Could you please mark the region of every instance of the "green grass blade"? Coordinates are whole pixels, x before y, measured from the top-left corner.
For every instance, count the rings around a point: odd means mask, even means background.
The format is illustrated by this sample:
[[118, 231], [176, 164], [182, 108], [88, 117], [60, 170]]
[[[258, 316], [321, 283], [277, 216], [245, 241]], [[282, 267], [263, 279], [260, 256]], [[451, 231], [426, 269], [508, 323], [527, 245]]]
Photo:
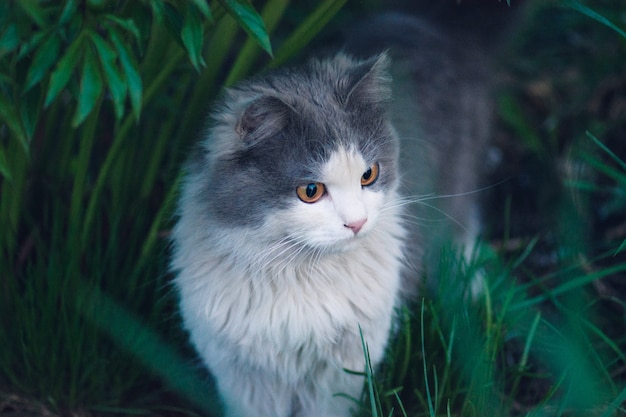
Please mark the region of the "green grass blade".
[[600, 417], [610, 417], [614, 416], [616, 411], [621, 412], [621, 415], [626, 414], [626, 409], [623, 408], [623, 405], [626, 400], [626, 388], [624, 388], [608, 406], [604, 413]]
[[[96, 129], [98, 125], [100, 107], [102, 102], [102, 96], [99, 96], [96, 100], [94, 107], [94, 112], [87, 120], [82, 128], [79, 146], [79, 154], [76, 160], [75, 173], [73, 179], [73, 183], [69, 217], [70, 225], [70, 239], [76, 239], [80, 237], [80, 229], [82, 224], [83, 204], [85, 196], [85, 188], [88, 178], [88, 171], [91, 159], [92, 150], [96, 139]], [[68, 137], [74, 139], [77, 136], [73, 134]], [[73, 245], [75, 248], [79, 245]]]
[[585, 153], [582, 155], [582, 159], [593, 168], [600, 173], [601, 173], [617, 182], [617, 183], [626, 185], [626, 171], [622, 172], [612, 166], [607, 165], [607, 163], [595, 157], [589, 153]]
[[365, 367], [366, 381], [369, 394], [371, 411], [372, 411], [372, 417], [379, 417], [378, 408], [375, 393], [373, 375], [369, 352], [369, 349], [364, 339], [361, 327], [359, 326], [359, 332], [365, 359]]
[[[106, 182], [111, 172], [114, 163], [119, 155], [123, 150], [134, 119], [133, 117], [126, 117], [121, 127], [115, 136], [114, 141], [101, 168], [88, 204], [84, 220], [81, 241], [85, 243], [93, 225], [99, 202]], [[184, 51], [180, 49], [173, 54], [154, 80], [152, 82], [145, 91], [143, 98], [144, 104], [148, 102], [157, 91], [162, 86], [184, 57]]]
[[537, 331], [541, 318], [541, 312], [537, 312], [534, 318], [530, 328], [526, 337], [526, 341], [523, 349], [522, 356], [519, 362], [518, 367], [519, 371], [522, 373], [528, 362], [529, 353]]
[[599, 140], [594, 136], [591, 132], [587, 131], [586, 134], [598, 147], [615, 161], [621, 168], [626, 173], [626, 162], [622, 161], [618, 156]]
[[399, 396], [397, 390], [394, 390], [394, 395], [399, 406], [403, 417], [408, 417], [407, 413], [402, 401]]
[[528, 299], [515, 304], [510, 307], [510, 311], [517, 311], [531, 307], [545, 301], [553, 299], [568, 292], [588, 284], [601, 278], [626, 271], [626, 264], [618, 264], [589, 274], [580, 276], [569, 280], [563, 284], [552, 289], [548, 290], [540, 295]]
[[428, 370], [426, 358], [425, 342], [424, 321], [424, 309], [425, 301], [423, 298], [421, 309], [421, 318], [420, 316], [421, 324], [421, 338], [422, 362], [424, 375], [426, 394], [426, 399], [428, 406], [429, 414], [431, 417], [435, 417], [435, 411], [433, 407], [433, 402], [431, 397], [429, 380], [428, 377]]
[[574, 0], [566, 0], [565, 4], [573, 9], [578, 11], [587, 16], [612, 29], [626, 39], [626, 32], [617, 26], [609, 20], [592, 9], [582, 4], [578, 1]]

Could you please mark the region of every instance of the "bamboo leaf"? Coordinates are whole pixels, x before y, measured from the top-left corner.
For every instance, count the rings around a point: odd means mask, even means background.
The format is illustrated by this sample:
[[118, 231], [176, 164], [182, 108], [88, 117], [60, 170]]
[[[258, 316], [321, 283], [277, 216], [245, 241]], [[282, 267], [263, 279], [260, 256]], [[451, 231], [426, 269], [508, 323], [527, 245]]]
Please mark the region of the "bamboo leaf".
[[152, 12], [152, 13], [155, 18], [155, 20], [161, 23], [165, 14], [165, 5], [162, 1], [158, 0], [152, 0], [150, 1], [150, 5]]
[[200, 67], [206, 65], [202, 55], [202, 49], [204, 38], [204, 34], [203, 21], [196, 11], [196, 8], [187, 3], [185, 16], [181, 30], [181, 39], [188, 53], [190, 59], [195, 69], [200, 73]]
[[101, 36], [94, 32], [90, 32], [89, 36], [95, 46], [107, 83], [111, 96], [113, 100], [116, 118], [120, 119], [123, 115], [124, 109], [124, 104], [127, 93], [127, 86], [116, 64], [117, 58], [117, 54], [114, 48], [104, 40]]
[[40, 46], [31, 63], [26, 78], [25, 87], [24, 91], [27, 91], [40, 82], [47, 74], [57, 60], [61, 44], [61, 39], [55, 34], [53, 34]]
[[11, 52], [20, 45], [20, 42], [18, 34], [16, 24], [8, 24], [4, 29], [4, 30], [0, 36], [0, 58], [7, 54]]
[[74, 72], [74, 70], [77, 66], [79, 61], [81, 49], [84, 38], [81, 34], [70, 46], [56, 66], [54, 71], [51, 76], [49, 84], [48, 91], [43, 108], [47, 108], [57, 96], [66, 86]]
[[19, 108], [22, 124], [29, 143], [33, 136], [38, 123], [43, 92], [43, 88], [38, 85], [37, 87], [22, 95], [19, 101]]
[[[273, 54], [269, 36], [262, 18], [254, 8], [249, 0], [218, 0], [228, 12], [249, 35], [256, 40], [263, 49], [271, 56], [273, 56]], [[338, 0], [341, 2], [346, 0]]]
[[128, 48], [126, 44], [123, 43], [115, 31], [111, 30], [110, 33], [111, 40], [116, 49], [125, 76], [131, 103], [132, 110], [137, 121], [140, 121], [141, 105], [142, 104], [143, 88], [142, 79], [137, 69], [137, 64]]
[[72, 122], [73, 127], [79, 126], [91, 112], [95, 106], [103, 90], [103, 85], [102, 76], [94, 53], [91, 47], [85, 49], [83, 65], [77, 108], [75, 115]]
[[[232, 66], [224, 84], [227, 86], [231, 85], [247, 74], [261, 51], [255, 39], [249, 38], [241, 49], [236, 60]], [[270, 0], [265, 5], [261, 13], [262, 18], [266, 25], [268, 33], [272, 32], [283, 15], [290, 0]]]
[[212, 16], [210, 8], [207, 1], [205, 0], [191, 0], [193, 4], [201, 13], [204, 17], [212, 21]]
[[139, 42], [141, 38], [140, 32], [133, 19], [123, 19], [111, 14], [108, 14], [102, 17], [116, 24], [127, 31], [132, 34], [136, 41]]
[[180, 13], [175, 7], [168, 3], [164, 3], [159, 9], [165, 17], [165, 26], [168, 31], [172, 34], [174, 38], [180, 45], [184, 47], [181, 38], [180, 38], [184, 20], [182, 15]]
[[16, 136], [22, 147], [25, 152], [28, 153], [29, 146], [27, 137], [24, 131], [14, 105], [6, 98], [0, 94], [0, 120], [1, 118], [12, 133]]
[[78, 6], [78, 0], [68, 0], [65, 5], [61, 14], [61, 16], [59, 22], [62, 25], [67, 24], [75, 14]]
[[36, 48], [46, 39], [50, 38], [50, 33], [53, 29], [49, 29], [38, 32], [34, 34], [28, 39], [23, 41], [19, 43], [18, 61], [26, 57], [31, 55]]
[[41, 27], [45, 26], [46, 22], [45, 23], [44, 13], [40, 5], [38, 0], [21, 0], [16, 3], [24, 10], [24, 11], [37, 25]]

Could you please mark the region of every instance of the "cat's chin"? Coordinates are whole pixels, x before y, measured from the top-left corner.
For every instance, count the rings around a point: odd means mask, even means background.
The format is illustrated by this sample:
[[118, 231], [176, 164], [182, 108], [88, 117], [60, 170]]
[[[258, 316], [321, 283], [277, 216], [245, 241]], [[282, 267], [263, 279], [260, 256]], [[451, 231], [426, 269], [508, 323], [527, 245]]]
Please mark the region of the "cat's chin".
[[346, 253], [358, 249], [362, 244], [365, 234], [343, 239], [324, 245], [319, 246], [316, 248], [318, 252], [321, 251], [322, 253], [333, 254], [337, 254]]

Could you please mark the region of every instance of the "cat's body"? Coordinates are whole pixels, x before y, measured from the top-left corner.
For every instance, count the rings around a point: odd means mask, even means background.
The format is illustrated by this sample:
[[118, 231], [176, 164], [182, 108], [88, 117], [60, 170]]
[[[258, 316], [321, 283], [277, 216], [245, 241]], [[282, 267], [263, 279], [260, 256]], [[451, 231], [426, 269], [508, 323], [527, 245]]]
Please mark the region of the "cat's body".
[[[425, 86], [429, 71], [409, 47], [399, 49], [398, 65], [391, 70], [397, 78], [392, 102], [388, 58], [385, 54], [362, 62], [342, 54], [293, 69], [285, 69], [245, 82], [225, 94], [204, 140], [188, 167], [179, 209], [180, 219], [173, 232], [174, 248], [173, 267], [183, 321], [201, 358], [215, 376], [229, 416], [288, 417], [347, 416], [354, 403], [346, 397], [359, 398], [364, 378], [344, 370], [363, 372], [365, 365], [361, 331], [374, 366], [382, 360], [403, 288], [417, 276], [424, 240], [413, 216], [425, 217], [421, 211], [411, 212], [407, 203], [425, 195], [474, 192], [476, 175], [462, 167], [464, 156], [456, 154], [485, 141], [482, 127], [489, 113], [479, 108], [480, 118], [442, 128], [443, 134], [437, 132], [433, 115], [465, 108], [465, 101], [446, 100], [452, 107], [440, 109], [442, 103], [421, 104], [419, 86]], [[463, 226], [472, 221], [471, 209], [458, 209], [454, 203], [434, 210], [439, 222], [449, 216]], [[443, 81], [456, 80], [463, 100], [468, 99], [463, 77], [451, 69]], [[484, 105], [485, 92], [477, 91], [475, 109]], [[455, 167], [451, 170], [442, 169], [445, 162]], [[391, 122], [389, 113], [401, 116]], [[445, 216], [437, 210], [451, 210]]]

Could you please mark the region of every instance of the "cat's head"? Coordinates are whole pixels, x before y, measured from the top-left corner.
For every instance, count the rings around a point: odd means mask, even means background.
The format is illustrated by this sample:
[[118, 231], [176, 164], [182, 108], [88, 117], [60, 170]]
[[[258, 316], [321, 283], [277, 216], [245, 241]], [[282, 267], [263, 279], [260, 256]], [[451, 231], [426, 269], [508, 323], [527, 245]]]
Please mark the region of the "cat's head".
[[186, 189], [195, 196], [187, 201], [200, 208], [204, 222], [228, 230], [240, 230], [263, 245], [281, 242], [295, 249], [334, 250], [349, 247], [376, 227], [395, 193], [398, 176], [398, 143], [387, 117], [387, 104], [390, 99], [390, 80], [387, 72], [388, 58], [383, 55], [364, 61], [357, 61], [341, 54], [330, 59], [310, 62], [303, 67], [283, 69], [249, 81], [227, 91], [199, 154], [191, 166]]

